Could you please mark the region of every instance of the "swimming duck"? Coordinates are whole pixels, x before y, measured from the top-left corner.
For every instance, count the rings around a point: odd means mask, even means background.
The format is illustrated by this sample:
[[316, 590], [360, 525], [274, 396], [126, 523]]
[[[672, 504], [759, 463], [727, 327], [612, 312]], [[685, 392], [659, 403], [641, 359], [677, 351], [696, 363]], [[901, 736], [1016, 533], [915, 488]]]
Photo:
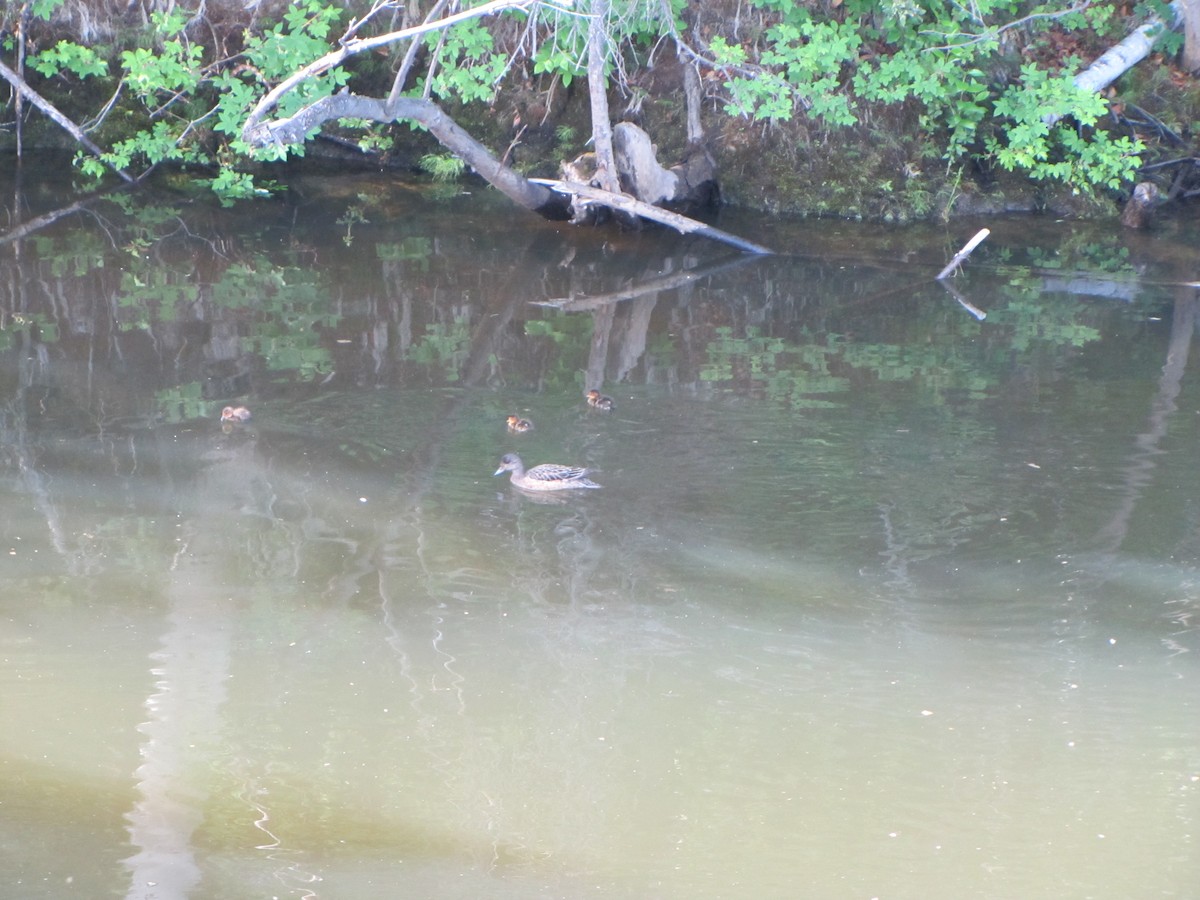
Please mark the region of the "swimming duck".
[[509, 432], [518, 433], [523, 433], [533, 430], [533, 423], [527, 419], [520, 418], [516, 415], [509, 415], [507, 418], [507, 427]]
[[222, 410], [221, 417], [221, 422], [245, 422], [253, 417], [249, 409], [243, 406], [227, 406]]
[[544, 464], [538, 465], [527, 471], [519, 456], [509, 453], [501, 458], [499, 467], [494, 473], [494, 477], [511, 471], [511, 483], [516, 487], [531, 491], [548, 491], [590, 488], [600, 488], [600, 485], [586, 478], [589, 470], [584, 468], [552, 464]]
[[614, 407], [614, 402], [611, 397], [603, 395], [597, 390], [588, 390], [586, 396], [587, 404], [594, 408], [606, 411], [611, 411]]

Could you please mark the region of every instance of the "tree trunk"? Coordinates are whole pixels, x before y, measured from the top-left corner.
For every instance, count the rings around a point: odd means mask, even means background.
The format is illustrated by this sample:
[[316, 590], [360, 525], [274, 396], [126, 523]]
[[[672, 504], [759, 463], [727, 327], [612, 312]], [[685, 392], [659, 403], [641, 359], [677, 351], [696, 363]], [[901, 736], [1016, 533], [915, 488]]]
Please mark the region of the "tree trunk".
[[606, 25], [609, 11], [609, 0], [592, 0], [588, 39], [588, 78], [594, 150], [596, 157], [596, 170], [594, 179], [602, 189], [615, 193], [620, 191], [614, 155], [611, 122], [607, 94], [607, 79], [605, 73], [606, 55], [604, 51], [607, 31]]
[[1183, 67], [1193, 74], [1200, 74], [1200, 0], [1180, 0], [1184, 25], [1185, 42], [1182, 57]]

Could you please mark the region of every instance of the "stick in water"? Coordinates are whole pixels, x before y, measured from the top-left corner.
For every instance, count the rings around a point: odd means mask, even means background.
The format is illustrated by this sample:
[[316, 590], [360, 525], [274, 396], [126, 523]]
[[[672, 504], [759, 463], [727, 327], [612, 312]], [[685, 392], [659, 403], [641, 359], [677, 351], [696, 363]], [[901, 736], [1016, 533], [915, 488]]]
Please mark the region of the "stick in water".
[[937, 280], [942, 280], [955, 270], [966, 258], [990, 233], [990, 229], [984, 228], [979, 231], [975, 236], [971, 238], [936, 277]]

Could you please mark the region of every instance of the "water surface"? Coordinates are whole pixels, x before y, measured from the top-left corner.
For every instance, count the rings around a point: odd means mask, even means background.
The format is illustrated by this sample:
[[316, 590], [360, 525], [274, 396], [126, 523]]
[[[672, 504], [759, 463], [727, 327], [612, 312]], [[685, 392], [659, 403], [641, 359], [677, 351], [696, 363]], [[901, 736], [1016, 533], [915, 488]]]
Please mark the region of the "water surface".
[[[1195, 224], [1168, 220], [1151, 236], [1035, 218], [890, 229], [833, 222], [763, 222], [726, 213], [718, 225], [782, 251], [764, 260], [658, 231], [632, 235], [540, 223], [481, 191], [448, 194], [345, 176], [295, 179], [283, 197], [229, 208], [164, 190], [100, 202], [0, 247], [0, 548], [0, 864], [10, 897], [662, 897], [1191, 897], [1200, 881], [1200, 675], [1196, 659], [1200, 577], [1200, 494], [1193, 469], [1200, 428], [1200, 384], [1188, 367], [1196, 310]], [[526, 497], [490, 474], [504, 453], [593, 467], [602, 491]], [[932, 276], [982, 224], [994, 230], [949, 291]], [[4, 193], [13, 226], [55, 207], [52, 186]], [[229, 402], [252, 407], [252, 422], [224, 430], [216, 419]], [[615, 398], [612, 414], [587, 409], [581, 397], [593, 386]], [[510, 411], [535, 420], [530, 435], [505, 433]]]

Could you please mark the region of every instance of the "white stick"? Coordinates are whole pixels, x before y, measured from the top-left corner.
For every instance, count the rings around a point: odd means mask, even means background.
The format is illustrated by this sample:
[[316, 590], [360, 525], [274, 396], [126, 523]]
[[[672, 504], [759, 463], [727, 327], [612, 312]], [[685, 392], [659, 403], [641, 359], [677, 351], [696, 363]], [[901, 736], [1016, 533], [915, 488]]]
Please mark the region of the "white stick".
[[936, 276], [936, 280], [942, 280], [957, 268], [961, 263], [991, 232], [988, 228], [982, 229], [964, 245], [941, 272]]

